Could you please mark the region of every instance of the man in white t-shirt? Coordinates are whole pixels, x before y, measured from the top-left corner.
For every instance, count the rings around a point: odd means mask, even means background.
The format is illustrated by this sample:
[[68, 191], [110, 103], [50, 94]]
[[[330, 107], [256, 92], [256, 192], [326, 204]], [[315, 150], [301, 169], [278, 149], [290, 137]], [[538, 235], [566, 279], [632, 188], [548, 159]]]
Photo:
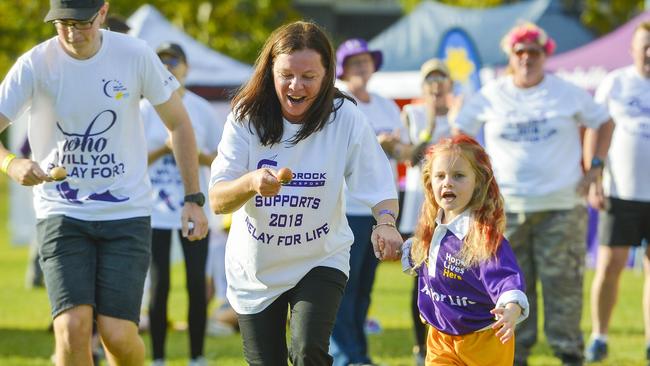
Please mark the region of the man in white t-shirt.
[[[17, 157], [0, 145], [0, 170], [21, 184], [34, 187], [39, 253], [52, 310], [56, 344], [56, 364], [91, 365], [90, 339], [95, 319], [110, 363], [122, 365], [142, 365], [144, 361], [144, 346], [136, 331], [144, 280], [149, 261], [151, 195], [147, 172], [147, 151], [138, 106], [141, 95], [150, 100], [172, 134], [175, 154], [181, 170], [187, 195], [182, 216], [183, 234], [196, 241], [207, 234], [207, 220], [200, 206], [197, 159], [196, 145], [188, 116], [177, 93], [178, 83], [144, 42], [125, 35], [98, 29], [107, 16], [108, 4], [101, 0], [52, 0], [45, 21], [53, 22], [58, 35], [34, 47], [19, 58], [0, 85], [0, 132], [28, 109], [29, 138], [33, 160]], [[66, 169], [60, 181], [54, 181], [52, 170], [61, 167]]]
[[504, 198], [507, 221], [506, 236], [510, 242], [526, 279], [527, 294], [531, 305], [529, 319], [519, 325], [516, 338], [515, 365], [526, 365], [530, 350], [537, 340], [537, 306], [536, 281], [540, 278], [544, 297], [544, 328], [549, 344], [564, 366], [583, 365], [583, 341], [580, 326], [585, 251], [586, 211], [579, 194], [585, 194], [590, 184], [599, 184], [602, 167], [595, 164], [583, 175], [581, 168], [580, 127], [594, 129], [598, 141], [588, 148], [592, 156], [602, 159], [606, 156], [613, 126], [605, 107], [595, 103], [587, 92], [544, 71], [545, 59], [553, 53], [555, 45], [542, 29], [529, 22], [514, 28], [503, 38], [502, 47], [509, 57], [509, 74], [486, 85], [465, 103], [453, 124], [454, 128], [475, 135], [484, 124], [486, 149], [493, 163], [495, 175]]
[[[650, 241], [650, 171], [647, 166], [650, 155], [650, 21], [645, 21], [636, 28], [632, 42], [631, 53], [635, 64], [611, 72], [600, 85], [596, 93], [596, 100], [607, 105], [616, 125], [604, 168], [603, 185], [605, 200], [589, 200], [593, 206], [601, 210], [599, 218], [599, 243], [595, 276], [591, 290], [592, 341], [586, 351], [586, 359], [590, 362], [602, 361], [607, 355], [607, 335], [611, 316], [617, 297], [618, 281], [627, 261], [630, 248]], [[643, 310], [645, 327], [646, 357], [650, 361], [650, 253], [646, 246], [643, 257], [645, 274]], [[586, 144], [594, 143], [595, 136], [588, 134], [585, 139]]]

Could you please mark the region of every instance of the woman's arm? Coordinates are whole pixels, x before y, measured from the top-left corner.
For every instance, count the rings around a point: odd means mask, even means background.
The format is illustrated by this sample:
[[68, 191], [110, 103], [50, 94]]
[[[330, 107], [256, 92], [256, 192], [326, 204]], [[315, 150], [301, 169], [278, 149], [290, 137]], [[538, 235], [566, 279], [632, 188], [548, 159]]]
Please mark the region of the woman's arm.
[[234, 180], [217, 182], [209, 189], [210, 208], [216, 214], [222, 214], [231, 213], [237, 210], [241, 207], [251, 198], [257, 194], [267, 197], [278, 195], [281, 185], [276, 176], [276, 172], [267, 168], [263, 168], [249, 172]]
[[381, 260], [395, 260], [400, 259], [402, 254], [401, 249], [403, 242], [401, 236], [396, 227], [396, 220], [399, 208], [397, 199], [388, 199], [380, 202], [372, 208], [373, 215], [378, 223], [373, 227], [371, 239], [376, 257]]

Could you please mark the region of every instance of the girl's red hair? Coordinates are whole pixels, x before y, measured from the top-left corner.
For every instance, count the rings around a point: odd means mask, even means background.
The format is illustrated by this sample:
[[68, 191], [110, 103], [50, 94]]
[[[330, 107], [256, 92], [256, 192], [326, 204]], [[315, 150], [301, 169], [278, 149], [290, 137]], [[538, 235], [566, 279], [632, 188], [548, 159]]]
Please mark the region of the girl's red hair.
[[505, 227], [505, 219], [503, 199], [495, 179], [489, 157], [483, 148], [472, 138], [466, 135], [460, 135], [442, 140], [430, 148], [426, 155], [422, 170], [425, 198], [416, 229], [415, 238], [411, 253], [413, 262], [417, 265], [421, 265], [428, 256], [431, 241], [436, 225], [435, 220], [440, 207], [435, 200], [431, 182], [432, 176], [432, 162], [440, 155], [449, 154], [466, 159], [471, 166], [476, 176], [475, 188], [467, 208], [471, 210], [472, 220], [468, 234], [464, 240], [464, 244], [460, 256], [467, 266], [471, 266], [494, 256], [502, 240]]

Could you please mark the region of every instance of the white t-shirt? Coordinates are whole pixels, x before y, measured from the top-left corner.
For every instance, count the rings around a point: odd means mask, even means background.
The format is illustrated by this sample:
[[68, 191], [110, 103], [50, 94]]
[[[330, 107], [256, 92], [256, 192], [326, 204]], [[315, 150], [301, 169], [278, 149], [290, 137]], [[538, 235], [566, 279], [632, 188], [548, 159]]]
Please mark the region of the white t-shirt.
[[[419, 164], [415, 166], [409, 166], [406, 171], [406, 181], [403, 204], [400, 214], [400, 232], [405, 233], [414, 233], [421, 206], [424, 201], [424, 189], [421, 174], [421, 166]], [[409, 139], [411, 144], [417, 145], [421, 142], [419, 136], [422, 131], [428, 130], [427, 111], [425, 104], [421, 103], [419, 104], [408, 104], [403, 107], [403, 111], [407, 114], [409, 123], [408, 128]], [[451, 129], [446, 116], [437, 116], [435, 122], [433, 134], [430, 141], [434, 143], [442, 139], [451, 135]]]
[[505, 199], [506, 212], [530, 212], [559, 209], [571, 209], [579, 202], [576, 192], [576, 186], [582, 176], [581, 163], [580, 124], [596, 129], [610, 118], [604, 106], [596, 103], [586, 91], [553, 75], [547, 74], [541, 83], [531, 88], [518, 88], [514, 84], [511, 76], [502, 77], [486, 85], [463, 106], [455, 122], [456, 127], [468, 133], [475, 135], [484, 123], [486, 149], [491, 158], [496, 178]]
[[[181, 213], [185, 193], [182, 178], [173, 155], [169, 153], [161, 157], [149, 165], [149, 175], [153, 189], [152, 191], [153, 205], [151, 220], [153, 229], [181, 229]], [[185, 107], [190, 117], [194, 131], [198, 150], [210, 155], [216, 151], [223, 131], [223, 122], [217, 120], [216, 114], [209, 102], [186, 89], [182, 99]], [[148, 150], [152, 151], [161, 148], [169, 137], [169, 133], [152, 105], [148, 102], [143, 100], [140, 107], [146, 134]], [[201, 165], [199, 175], [200, 190], [207, 196], [207, 183], [209, 176], [209, 168]], [[204, 207], [207, 217], [211, 217], [207, 203]]]
[[36, 216], [41, 219], [57, 213], [84, 220], [110, 220], [151, 215], [150, 183], [147, 174], [147, 154], [144, 133], [139, 112], [139, 97], [143, 96], [156, 105], [167, 101], [179, 84], [163, 65], [152, 49], [143, 41], [122, 34], [101, 30], [102, 44], [98, 52], [91, 59], [77, 60], [65, 53], [56, 36], [38, 45], [19, 58], [0, 85], [0, 112], [10, 120], [14, 120], [30, 105], [28, 120], [28, 136], [34, 159], [47, 173], [55, 164], [67, 168], [68, 178], [64, 181], [41, 184], [34, 187]]
[[[293, 172], [293, 182], [282, 187], [278, 195], [271, 197], [254, 196], [233, 214], [232, 223], [226, 248], [227, 298], [238, 313], [249, 314], [260, 312], [286, 291], [292, 288], [315, 266], [325, 266], [339, 269], [347, 275], [349, 271], [349, 254], [353, 236], [346, 220], [344, 202], [344, 182], [348, 188], [348, 194], [371, 207], [386, 199], [397, 199], [394, 181], [385, 179], [390, 174], [390, 165], [371, 128], [359, 110], [346, 99], [333, 120], [321, 130], [295, 145], [283, 143], [262, 147], [254, 129], [248, 122], [237, 123], [232, 113], [228, 118], [216, 158], [212, 166], [211, 186], [220, 181], [229, 181], [262, 167], [280, 168], [289, 167]], [[302, 126], [284, 120], [283, 142], [292, 138]]]
[[[399, 107], [394, 102], [375, 93], [369, 93], [370, 99], [369, 103], [362, 102], [355, 98], [358, 107], [366, 118], [371, 127], [374, 129], [376, 135], [387, 133], [391, 134], [398, 130], [404, 141], [407, 141], [407, 135], [401, 123]], [[362, 202], [348, 196], [346, 199], [346, 214], [354, 216], [367, 216], [372, 215], [371, 209]], [[391, 159], [391, 164], [393, 168], [391, 178], [394, 184], [397, 184], [396, 179], [396, 162]], [[353, 97], [347, 90], [342, 82], [341, 89]]]
[[609, 197], [646, 202], [650, 201], [650, 79], [642, 77], [633, 65], [611, 72], [604, 80], [596, 91], [596, 100], [607, 104], [610, 113], [616, 125], [612, 138], [604, 171], [603, 182], [605, 194]]

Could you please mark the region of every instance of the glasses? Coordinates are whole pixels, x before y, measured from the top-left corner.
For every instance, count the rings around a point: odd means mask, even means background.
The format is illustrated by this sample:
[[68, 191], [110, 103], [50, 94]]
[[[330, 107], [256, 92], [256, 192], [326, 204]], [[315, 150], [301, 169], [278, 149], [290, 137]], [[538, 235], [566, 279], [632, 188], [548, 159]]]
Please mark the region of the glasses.
[[76, 30], [86, 30], [91, 29], [95, 21], [99, 14], [99, 11], [90, 19], [86, 21], [77, 21], [55, 20], [53, 21], [54, 25], [59, 28], [73, 28]]
[[543, 52], [541, 48], [531, 48], [519, 47], [515, 47], [512, 52], [518, 57], [523, 57], [524, 54], [528, 54], [529, 57], [533, 57], [535, 58], [541, 56]]
[[450, 79], [447, 76], [430, 74], [426, 78], [425, 76], [424, 82], [428, 84], [439, 83], [443, 83]]
[[173, 68], [174, 68], [179, 65], [181, 61], [179, 57], [178, 57], [163, 56], [159, 57], [162, 63]]

